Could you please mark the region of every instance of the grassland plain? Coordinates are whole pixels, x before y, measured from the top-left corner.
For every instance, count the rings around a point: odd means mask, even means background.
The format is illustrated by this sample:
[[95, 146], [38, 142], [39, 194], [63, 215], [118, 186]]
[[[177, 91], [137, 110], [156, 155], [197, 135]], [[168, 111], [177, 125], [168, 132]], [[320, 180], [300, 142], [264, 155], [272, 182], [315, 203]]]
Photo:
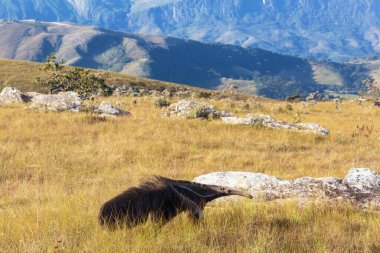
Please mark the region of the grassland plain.
[[[330, 206], [316, 203], [302, 208], [293, 201], [281, 203], [259, 203], [247, 200], [235, 205], [218, 205], [206, 208], [204, 223], [193, 225], [184, 214], [163, 227], [148, 223], [131, 230], [109, 231], [101, 229], [97, 222], [97, 214], [102, 203], [127, 188], [154, 174], [189, 180], [201, 174], [216, 171], [243, 171], [260, 172], [288, 179], [305, 176], [330, 176], [343, 177], [351, 167], [369, 167], [380, 172], [380, 110], [366, 103], [362, 105], [348, 101], [342, 103], [338, 112], [333, 102], [324, 102], [304, 109], [301, 103], [292, 103], [293, 111], [286, 110], [286, 103], [274, 101], [260, 102], [247, 102], [203, 100], [223, 109], [242, 115], [249, 113], [265, 113], [282, 120], [294, 121], [296, 115], [303, 122], [320, 123], [332, 132], [329, 137], [263, 128], [225, 125], [218, 121], [185, 120], [162, 118], [152, 99], [147, 97], [137, 98], [137, 103], [132, 103], [131, 97], [111, 98], [118, 105], [132, 113], [131, 117], [98, 121], [90, 115], [83, 113], [58, 113], [24, 109], [25, 105], [0, 107], [0, 252], [380, 252], [380, 215], [371, 211], [365, 212], [345, 203]], [[362, 124], [375, 127], [369, 135], [356, 130]]]
[[[223, 109], [241, 115], [248, 113], [265, 113], [282, 120], [320, 123], [331, 130], [331, 136], [327, 137], [261, 128], [223, 125], [220, 121], [178, 120], [162, 118], [151, 97], [138, 98], [135, 104], [130, 97], [113, 98], [119, 106], [132, 112], [132, 117], [104, 121], [84, 113], [60, 113], [26, 110], [21, 106], [0, 107], [0, 252], [380, 252], [380, 216], [373, 212], [363, 212], [345, 203], [329, 206], [317, 203], [301, 208], [295, 202], [273, 203], [260, 203], [244, 201], [237, 205], [220, 205], [206, 209], [204, 223], [195, 226], [183, 214], [162, 228], [149, 223], [131, 230], [111, 232], [99, 228], [96, 217], [101, 203], [127, 188], [154, 174], [183, 179], [189, 179], [207, 172], [228, 170], [260, 172], [289, 179], [304, 176], [332, 176], [343, 177], [351, 167], [369, 167], [379, 171], [380, 151], [380, 110], [369, 105], [346, 101], [336, 111], [335, 104], [328, 102], [305, 108], [299, 103], [292, 104], [292, 112], [284, 102], [268, 101], [260, 98], [246, 102], [204, 100]], [[33, 80], [41, 64], [7, 60], [0, 60], [0, 86], [16, 86], [26, 91], [44, 90], [35, 86]], [[108, 81], [118, 85], [127, 84], [142, 87], [172, 86], [176, 84], [167, 83], [106, 72]], [[358, 125], [375, 126], [370, 134], [356, 129]]]

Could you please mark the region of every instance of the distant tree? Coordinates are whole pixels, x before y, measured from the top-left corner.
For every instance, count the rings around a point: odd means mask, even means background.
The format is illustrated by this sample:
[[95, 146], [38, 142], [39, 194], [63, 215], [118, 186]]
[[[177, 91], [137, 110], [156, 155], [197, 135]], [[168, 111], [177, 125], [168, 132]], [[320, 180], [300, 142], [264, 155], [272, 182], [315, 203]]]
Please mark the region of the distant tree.
[[77, 67], [73, 67], [69, 68], [65, 66], [64, 60], [58, 61], [55, 52], [47, 57], [45, 65], [40, 68], [41, 71], [43, 71], [43, 76], [38, 76], [36, 79], [37, 84], [41, 86], [46, 87], [50, 89], [50, 93], [54, 94], [63, 91], [74, 91], [80, 94], [83, 98], [87, 98], [96, 93], [100, 90], [103, 95], [111, 95], [113, 91], [110, 86], [106, 85], [104, 76], [100, 74], [95, 74], [91, 71], [83, 68]]

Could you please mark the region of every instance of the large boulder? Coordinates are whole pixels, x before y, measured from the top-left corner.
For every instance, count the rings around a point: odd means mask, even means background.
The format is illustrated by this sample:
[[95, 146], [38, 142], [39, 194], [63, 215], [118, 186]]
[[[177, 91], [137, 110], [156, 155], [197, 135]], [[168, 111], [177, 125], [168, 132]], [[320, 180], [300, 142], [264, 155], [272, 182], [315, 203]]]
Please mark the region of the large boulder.
[[130, 116], [131, 114], [130, 112], [117, 108], [113, 106], [111, 101], [102, 101], [98, 107], [95, 107], [94, 112], [100, 115], [100, 116], [111, 117]]
[[23, 97], [23, 93], [19, 90], [17, 88], [9, 87], [5, 87], [0, 94], [0, 104], [9, 104], [18, 103], [22, 103], [24, 102]]
[[351, 169], [349, 173], [343, 180], [343, 184], [344, 184], [348, 187], [357, 191], [365, 193], [370, 193], [370, 192], [380, 188], [380, 177], [379, 173], [375, 172], [372, 170], [365, 168], [354, 168], [356, 169]]
[[81, 106], [83, 102], [79, 94], [75, 92], [70, 91], [68, 92], [63, 92], [56, 94], [48, 94], [50, 95], [43, 94], [39, 94], [34, 96], [31, 100], [32, 103], [31, 108], [38, 108], [55, 111], [66, 111], [79, 112]]
[[198, 118], [206, 118], [210, 117], [217, 118], [231, 116], [231, 114], [223, 111], [217, 111], [214, 105], [201, 102], [194, 101], [188, 100], [181, 100], [180, 102], [174, 103], [167, 107], [162, 109], [162, 115], [169, 117], [174, 117], [191, 119]]
[[310, 132], [323, 135], [329, 135], [329, 130], [317, 124], [311, 123], [289, 123], [281, 121], [278, 121], [268, 115], [256, 114], [249, 114], [245, 117], [239, 117], [235, 116], [225, 117], [221, 117], [223, 122], [228, 124], [243, 125], [261, 125], [269, 128], [286, 129], [296, 131]]
[[370, 169], [362, 168], [356, 168], [350, 170], [346, 177], [342, 179], [332, 177], [320, 178], [305, 177], [292, 180], [286, 180], [267, 175], [261, 173], [239, 172], [216, 172], [196, 177], [193, 181], [199, 183], [208, 184], [231, 187], [246, 191], [259, 200], [267, 201], [272, 200], [293, 198], [301, 200], [309, 200], [322, 199], [326, 200], [339, 199], [345, 199], [349, 200], [363, 208], [371, 207], [380, 210], [380, 173], [374, 171]]

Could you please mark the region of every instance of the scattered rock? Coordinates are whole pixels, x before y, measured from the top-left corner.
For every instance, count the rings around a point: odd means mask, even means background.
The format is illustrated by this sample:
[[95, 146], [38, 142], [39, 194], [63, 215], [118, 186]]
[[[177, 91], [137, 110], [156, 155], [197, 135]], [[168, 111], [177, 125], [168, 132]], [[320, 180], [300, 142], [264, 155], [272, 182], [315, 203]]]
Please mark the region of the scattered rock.
[[306, 101], [318, 101], [322, 100], [322, 96], [323, 98], [322, 94], [317, 91], [312, 93], [311, 94], [310, 92], [306, 98]]
[[81, 106], [83, 102], [79, 94], [75, 92], [70, 91], [68, 92], [63, 92], [56, 94], [51, 94], [47, 95], [43, 94], [35, 95], [31, 100], [32, 104], [31, 108], [39, 108], [48, 110], [59, 111], [68, 111], [79, 112]]
[[368, 193], [376, 189], [376, 188], [380, 188], [380, 177], [379, 173], [377, 173], [369, 169], [365, 168], [354, 168], [356, 169], [351, 169], [351, 170], [348, 175], [344, 178], [343, 183], [349, 187], [352, 188], [356, 189], [356, 190], [364, 193]]
[[131, 114], [130, 112], [114, 107], [113, 106], [111, 101], [102, 101], [99, 106], [94, 109], [94, 112], [99, 114], [100, 116], [111, 117], [130, 116]]
[[13, 87], [5, 87], [0, 94], [0, 104], [5, 104], [22, 103], [31, 102], [32, 98], [35, 96], [40, 95], [40, 93], [34, 92], [22, 92], [18, 89]]
[[23, 103], [24, 101], [22, 97], [23, 97], [23, 93], [19, 90], [17, 88], [9, 87], [5, 87], [0, 94], [0, 104], [8, 104], [19, 103]]
[[170, 117], [175, 117], [191, 119], [198, 118], [206, 118], [210, 117], [215, 118], [227, 117], [232, 116], [232, 114], [224, 111], [217, 111], [214, 105], [208, 104], [203, 102], [199, 102], [188, 100], [182, 100], [177, 103], [172, 104], [167, 107], [162, 109], [161, 113], [165, 116]]
[[232, 117], [233, 115], [232, 113], [224, 111], [216, 111], [213, 113], [213, 117], [216, 118], [228, 117]]
[[112, 93], [112, 96], [117, 97], [121, 96], [122, 92], [121, 93], [121, 88], [117, 87], [116, 86]]
[[287, 129], [297, 131], [301, 131], [312, 132], [317, 134], [328, 135], [329, 133], [328, 129], [324, 128], [318, 124], [310, 123], [289, 123], [276, 120], [268, 115], [263, 115], [259, 114], [255, 115], [249, 114], [245, 117], [238, 117], [234, 116], [230, 117], [221, 117], [222, 121], [227, 124], [244, 125], [261, 125], [270, 128], [274, 128]]
[[168, 107], [162, 109], [162, 113], [164, 116], [173, 117], [185, 118], [189, 119], [194, 118], [208, 118], [210, 115], [214, 118], [220, 118], [223, 122], [228, 124], [243, 125], [260, 125], [271, 128], [287, 129], [297, 131], [302, 131], [325, 135], [329, 134], [328, 130], [317, 124], [311, 123], [289, 123], [276, 120], [268, 115], [264, 115], [258, 114], [257, 115], [249, 114], [245, 117], [240, 117], [234, 116], [230, 113], [223, 111], [217, 111], [214, 105], [208, 104], [203, 102], [199, 102], [188, 100], [182, 100], [177, 103], [172, 104]]
[[137, 97], [140, 96], [140, 90], [136, 89], [132, 89], [131, 92], [131, 93], [133, 97]]
[[198, 102], [187, 100], [182, 100], [177, 103], [172, 104], [168, 107], [167, 108], [163, 108], [162, 113], [164, 115], [169, 117], [190, 118], [207, 118], [211, 113], [211, 115], [216, 112], [215, 107], [214, 105], [209, 104], [202, 102]]
[[249, 117], [242, 117], [232, 116], [228, 116], [226, 117], [221, 117], [222, 121], [223, 122], [228, 124], [239, 125], [254, 125], [260, 123], [254, 120], [256, 119]]
[[[293, 125], [295, 128], [295, 130], [300, 131], [312, 132], [313, 133], [325, 135], [329, 135], [329, 130], [325, 128], [320, 125], [313, 123], [297, 123], [293, 124], [290, 125]], [[290, 123], [286, 123], [284, 124], [288, 124]]]
[[362, 168], [355, 168], [350, 170], [347, 176], [343, 179], [338, 179], [333, 177], [319, 178], [305, 177], [292, 180], [285, 180], [259, 173], [239, 172], [215, 172], [197, 177], [192, 181], [200, 183], [231, 187], [243, 190], [251, 194], [255, 198], [259, 200], [267, 201], [279, 199], [286, 199], [290, 198], [302, 200], [308, 199], [309, 200], [317, 199], [328, 200], [345, 199], [349, 200], [363, 208], [374, 208], [380, 211], [380, 174], [370, 169]]

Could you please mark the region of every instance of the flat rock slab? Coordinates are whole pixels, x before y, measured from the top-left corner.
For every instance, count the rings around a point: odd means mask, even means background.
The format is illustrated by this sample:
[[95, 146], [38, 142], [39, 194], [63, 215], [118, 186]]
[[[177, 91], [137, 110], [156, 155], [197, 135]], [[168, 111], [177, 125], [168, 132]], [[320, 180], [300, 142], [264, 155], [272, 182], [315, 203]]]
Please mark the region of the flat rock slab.
[[222, 121], [227, 124], [242, 125], [259, 125], [270, 128], [283, 129], [304, 132], [310, 132], [323, 135], [329, 135], [329, 130], [317, 124], [311, 123], [290, 123], [279, 121], [273, 118], [268, 115], [254, 114], [249, 114], [245, 117], [239, 117], [235, 116], [225, 117], [221, 117]]
[[163, 108], [161, 112], [163, 116], [172, 117], [185, 118], [189, 119], [200, 118], [207, 118], [210, 116], [214, 118], [219, 118], [225, 116], [231, 116], [231, 114], [223, 111], [217, 111], [214, 105], [208, 104], [207, 103], [188, 100], [182, 100], [172, 104], [167, 108]]
[[260, 173], [240, 172], [215, 172], [197, 177], [192, 181], [200, 183], [231, 187], [245, 191], [251, 194], [255, 199], [265, 201], [280, 199], [323, 199], [347, 199], [363, 208], [372, 208], [376, 210], [380, 210], [380, 173], [367, 168], [355, 168], [350, 170], [346, 177], [342, 179], [331, 177], [321, 178], [305, 177], [292, 180], [286, 180]]
[[75, 92], [70, 91], [68, 92], [63, 92], [56, 94], [48, 94], [50, 95], [42, 94], [36, 95], [32, 97], [31, 102], [32, 102], [31, 107], [34, 108], [38, 108], [47, 110], [58, 111], [66, 111], [79, 112], [81, 106], [83, 102], [79, 94]]
[[116, 117], [127, 116], [131, 116], [131, 113], [129, 112], [113, 106], [111, 101], [102, 101], [99, 106], [97, 106], [93, 111], [101, 116], [108, 117]]
[[170, 117], [174, 117], [191, 119], [196, 118], [207, 118], [211, 116], [213, 118], [220, 118], [223, 123], [237, 125], [258, 125], [270, 128], [291, 130], [295, 131], [304, 132], [309, 132], [317, 134], [325, 135], [329, 135], [329, 130], [317, 124], [311, 123], [290, 123], [279, 121], [275, 119], [268, 115], [256, 114], [249, 114], [245, 117], [239, 117], [235, 116], [231, 113], [223, 111], [217, 111], [214, 105], [201, 102], [194, 101], [188, 100], [182, 100], [178, 102], [173, 104], [168, 107], [162, 109], [161, 113], [165, 116]]

